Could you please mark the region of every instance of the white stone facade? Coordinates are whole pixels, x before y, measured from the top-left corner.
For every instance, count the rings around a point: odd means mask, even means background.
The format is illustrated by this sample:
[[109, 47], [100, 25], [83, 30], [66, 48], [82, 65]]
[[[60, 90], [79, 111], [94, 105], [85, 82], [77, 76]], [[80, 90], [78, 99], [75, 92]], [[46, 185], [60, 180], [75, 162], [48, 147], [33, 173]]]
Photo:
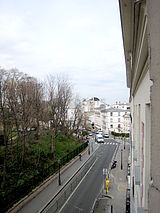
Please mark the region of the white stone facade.
[[86, 100], [84, 100], [82, 105], [83, 109], [83, 112], [85, 112], [86, 120], [86, 124], [87, 122], [88, 126], [91, 126], [92, 123], [94, 123], [96, 129], [100, 129], [105, 133], [110, 133], [113, 131], [119, 133], [129, 133], [130, 131], [130, 104], [126, 103], [122, 103], [118, 102], [111, 107], [109, 104], [106, 104], [100, 100], [88, 99], [88, 101]]
[[119, 133], [129, 133], [130, 131], [130, 111], [116, 108], [108, 108], [110, 109], [102, 110], [101, 112], [101, 116], [102, 122], [101, 120], [102, 125], [102, 129], [104, 132], [111, 133], [113, 131]]
[[160, 213], [160, 145], [159, 141], [160, 135], [160, 94], [159, 96], [160, 88], [160, 44], [159, 40], [160, 36], [160, 1], [156, 0], [143, 0], [135, 1], [119, 0], [123, 39], [126, 65], [127, 79], [127, 85], [130, 89], [130, 95], [132, 119], [131, 161], [131, 213], [147, 212], [152, 213]]

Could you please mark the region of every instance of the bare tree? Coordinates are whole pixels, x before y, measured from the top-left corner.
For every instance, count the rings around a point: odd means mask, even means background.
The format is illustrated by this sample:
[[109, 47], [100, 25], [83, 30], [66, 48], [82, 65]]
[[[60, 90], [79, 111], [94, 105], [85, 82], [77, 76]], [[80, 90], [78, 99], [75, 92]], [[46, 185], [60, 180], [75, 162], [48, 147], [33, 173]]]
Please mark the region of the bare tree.
[[72, 102], [74, 103], [72, 103], [73, 107], [72, 108], [72, 112], [71, 112], [72, 114], [68, 119], [70, 132], [71, 136], [74, 132], [77, 135], [82, 124], [83, 114], [81, 110], [81, 104], [80, 100], [76, 97]]
[[56, 138], [58, 134], [59, 131], [64, 131], [65, 133], [67, 126], [67, 122], [66, 122], [68, 106], [69, 106], [69, 102], [71, 97], [71, 87], [69, 83], [65, 78], [59, 76], [56, 80], [53, 76], [49, 76], [48, 79], [48, 96], [49, 112], [52, 130], [52, 147], [53, 157], [56, 157], [54, 156], [55, 152], [55, 148]]
[[33, 99], [32, 95], [33, 95], [32, 89], [33, 91], [32, 85], [33, 87], [33, 78], [29, 77], [26, 75], [24, 75], [18, 83], [17, 89], [19, 108], [19, 117], [21, 129], [22, 135], [22, 163], [24, 162], [26, 154], [26, 142], [28, 131], [31, 125], [32, 115], [32, 109]]
[[[8, 107], [9, 107], [12, 118], [12, 126], [15, 130], [16, 129], [17, 134], [16, 138], [17, 144], [17, 155], [18, 153], [18, 142], [20, 139], [19, 129], [20, 127], [20, 109], [19, 111], [20, 105], [18, 95], [18, 89], [19, 81], [20, 83], [22, 76], [23, 78], [23, 73], [20, 72], [16, 69], [11, 69], [13, 70], [9, 70], [9, 77], [6, 85], [7, 87], [7, 96], [6, 96], [8, 103]], [[12, 136], [12, 128], [11, 130], [11, 136]], [[11, 141], [12, 141], [12, 137], [11, 137]]]
[[66, 78], [58, 78], [57, 87], [57, 98], [58, 102], [57, 106], [59, 107], [60, 111], [60, 121], [59, 126], [61, 131], [65, 132], [66, 135], [68, 131], [67, 120], [67, 114], [69, 107], [70, 102], [72, 97], [71, 85], [70, 84], [67, 80]]
[[42, 109], [43, 93], [43, 86], [40, 82], [39, 84], [36, 79], [32, 82], [32, 90], [30, 91], [32, 95], [32, 123], [34, 127], [35, 125], [36, 129], [36, 138], [38, 142], [39, 139], [40, 122], [41, 121]]
[[40, 156], [39, 140], [40, 132], [40, 122], [42, 125], [43, 119], [43, 104], [42, 106], [43, 100], [43, 95], [44, 89], [43, 91], [43, 86], [40, 82], [39, 84], [36, 79], [33, 79], [32, 86], [32, 90], [30, 91], [32, 94], [32, 106], [31, 123], [31, 127], [34, 127], [36, 130], [36, 141], [38, 153], [38, 157], [36, 163], [37, 166], [39, 164]]
[[7, 134], [8, 136], [7, 130], [8, 132], [7, 128], [8, 114], [8, 109], [6, 97], [6, 93], [7, 87], [6, 89], [6, 84], [8, 77], [8, 72], [6, 70], [2, 69], [0, 69], [0, 114], [1, 122], [3, 133], [3, 140], [5, 145], [4, 156], [3, 174], [3, 180], [5, 183], [6, 173], [6, 166], [7, 150], [8, 146], [7, 145], [7, 141], [8, 139]]

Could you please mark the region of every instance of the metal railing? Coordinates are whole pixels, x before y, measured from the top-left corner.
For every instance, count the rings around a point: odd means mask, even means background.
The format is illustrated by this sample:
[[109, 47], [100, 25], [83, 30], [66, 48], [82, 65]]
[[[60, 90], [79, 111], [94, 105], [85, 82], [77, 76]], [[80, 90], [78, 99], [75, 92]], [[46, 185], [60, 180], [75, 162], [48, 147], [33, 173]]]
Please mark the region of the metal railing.
[[45, 205], [38, 213], [54, 213], [58, 212], [67, 200], [68, 198], [75, 189], [89, 169], [92, 166], [96, 159], [96, 155], [94, 153], [82, 166], [82, 167], [78, 169], [74, 175], [69, 179], [61, 190]]

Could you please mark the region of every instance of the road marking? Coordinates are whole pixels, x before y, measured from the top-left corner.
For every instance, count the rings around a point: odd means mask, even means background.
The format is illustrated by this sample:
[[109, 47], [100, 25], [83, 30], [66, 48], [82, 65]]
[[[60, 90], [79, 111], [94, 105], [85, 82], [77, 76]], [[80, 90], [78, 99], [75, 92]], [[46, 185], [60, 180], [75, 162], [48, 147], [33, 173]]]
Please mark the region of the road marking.
[[112, 143], [111, 141], [110, 146]]
[[106, 143], [109, 144], [109, 142]]
[[112, 144], [115, 145], [115, 143]]
[[61, 208], [59, 211], [59, 213], [61, 212], [66, 205], [67, 203], [73, 195], [84, 179], [90, 171], [95, 164], [97, 160], [97, 158], [94, 163], [92, 165], [87, 172], [83, 177], [79, 183], [76, 187], [72, 192]]

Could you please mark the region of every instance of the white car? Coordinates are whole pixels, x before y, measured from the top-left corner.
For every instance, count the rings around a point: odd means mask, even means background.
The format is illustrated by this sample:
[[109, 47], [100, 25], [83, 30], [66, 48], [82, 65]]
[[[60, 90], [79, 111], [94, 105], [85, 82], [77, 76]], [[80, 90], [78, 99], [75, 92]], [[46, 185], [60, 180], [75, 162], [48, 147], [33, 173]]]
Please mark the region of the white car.
[[104, 143], [104, 139], [102, 135], [98, 135], [96, 138], [97, 143]]
[[103, 135], [104, 139], [110, 138], [109, 137], [109, 135], [107, 134], [105, 134]]

